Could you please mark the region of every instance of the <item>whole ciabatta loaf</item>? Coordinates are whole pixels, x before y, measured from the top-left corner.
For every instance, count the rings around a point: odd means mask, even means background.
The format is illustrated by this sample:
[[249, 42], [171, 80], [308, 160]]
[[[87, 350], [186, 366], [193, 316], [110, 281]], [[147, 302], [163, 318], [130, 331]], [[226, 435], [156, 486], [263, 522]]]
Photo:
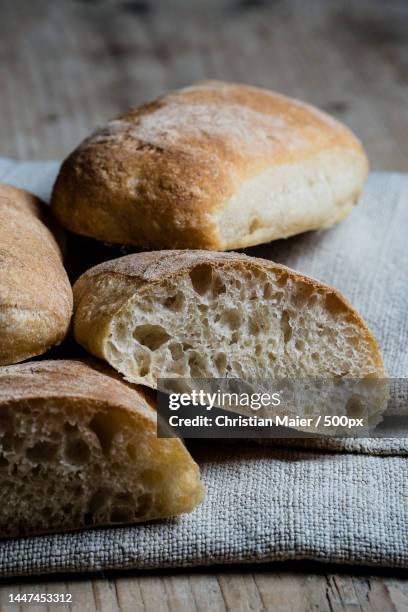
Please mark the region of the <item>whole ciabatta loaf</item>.
[[361, 317], [338, 291], [276, 263], [239, 254], [202, 251], [159, 251], [131, 255], [98, 265], [81, 276], [74, 286], [74, 331], [77, 341], [92, 353], [106, 360], [128, 380], [155, 388], [159, 377], [193, 377], [197, 378], [228, 377], [264, 380], [281, 377], [363, 377], [384, 375], [382, 359], [374, 337]]
[[61, 251], [51, 231], [43, 221], [46, 217], [45, 206], [36, 198], [28, 192], [0, 183], [0, 365], [15, 363], [36, 355], [42, 354], [52, 346], [61, 342], [67, 333], [72, 313], [72, 290], [62, 262]]
[[190, 511], [202, 500], [203, 491], [198, 468], [179, 438], [158, 439], [156, 432], [156, 412], [141, 389], [124, 383], [109, 367], [77, 361], [41, 361], [0, 368], [0, 537], [65, 530], [117, 523], [129, 523], [170, 516]]
[[359, 142], [347, 128], [327, 115], [310, 106], [270, 91], [248, 86], [209, 81], [176, 91], [118, 117], [86, 139], [64, 162], [54, 188], [52, 206], [55, 215], [63, 225], [72, 231], [104, 241], [149, 248], [178, 248], [228, 250], [261, 243], [336, 223], [347, 216], [361, 193], [368, 171], [367, 159]]

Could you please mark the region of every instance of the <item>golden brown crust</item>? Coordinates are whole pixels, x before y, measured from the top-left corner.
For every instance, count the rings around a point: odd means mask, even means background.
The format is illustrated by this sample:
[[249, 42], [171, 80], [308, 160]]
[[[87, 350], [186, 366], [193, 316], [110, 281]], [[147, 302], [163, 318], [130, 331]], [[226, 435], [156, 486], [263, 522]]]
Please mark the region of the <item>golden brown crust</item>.
[[[193, 248], [224, 249], [214, 214], [224, 207], [245, 180], [261, 173], [266, 169], [307, 160], [328, 151], [355, 156], [357, 164], [366, 169], [367, 163], [361, 145], [348, 129], [313, 107], [272, 92], [253, 87], [208, 81], [174, 92], [122, 115], [97, 131], [74, 151], [63, 164], [53, 192], [52, 207], [57, 219], [70, 230], [102, 240], [150, 248]], [[362, 186], [360, 178], [350, 191], [350, 199], [355, 199]], [[299, 215], [307, 218], [307, 209]]]
[[227, 265], [244, 269], [250, 267], [273, 272], [279, 276], [292, 278], [325, 294], [328, 307], [333, 311], [347, 311], [350, 321], [360, 329], [362, 336], [371, 347], [379, 377], [385, 373], [380, 351], [375, 338], [365, 322], [341, 292], [312, 278], [301, 274], [283, 265], [264, 259], [251, 257], [238, 253], [211, 252], [207, 251], [174, 250], [172, 251], [152, 251], [130, 255], [103, 263], [89, 270], [78, 279], [74, 286], [74, 333], [79, 343], [101, 358], [105, 358], [103, 343], [106, 328], [111, 318], [126, 302], [134, 292], [147, 290], [154, 283], [166, 284], [170, 280], [202, 264], [208, 264], [214, 268]]
[[0, 406], [35, 400], [47, 401], [56, 400], [91, 403], [100, 406], [120, 407], [137, 415], [142, 419], [155, 424], [155, 413], [150, 404], [150, 399], [144, 392], [143, 388], [132, 386], [123, 381], [115, 371], [105, 364], [90, 360], [43, 360], [0, 368]]
[[8, 185], [0, 184], [0, 338], [0, 365], [15, 363], [44, 352], [52, 346], [61, 342], [65, 336], [68, 329], [72, 311], [72, 290], [62, 263], [60, 249], [52, 233], [45, 223], [46, 214], [41, 202], [30, 193]]

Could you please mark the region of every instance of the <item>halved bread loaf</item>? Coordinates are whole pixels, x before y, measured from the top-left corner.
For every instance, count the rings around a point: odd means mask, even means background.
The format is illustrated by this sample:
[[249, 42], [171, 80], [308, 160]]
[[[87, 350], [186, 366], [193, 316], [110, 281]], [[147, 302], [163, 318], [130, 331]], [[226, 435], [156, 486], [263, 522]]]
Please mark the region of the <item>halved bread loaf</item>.
[[81, 276], [74, 286], [74, 331], [77, 341], [92, 353], [106, 360], [128, 380], [155, 388], [158, 378], [183, 377], [205, 378], [224, 377], [265, 380], [273, 378], [326, 377], [380, 377], [384, 375], [382, 359], [375, 339], [363, 320], [342, 295], [334, 289], [270, 261], [248, 257], [242, 254], [201, 251], [159, 251], [131, 255], [98, 265]]
[[156, 434], [156, 412], [141, 389], [133, 387], [119, 379], [118, 375], [105, 365], [63, 360], [33, 362], [0, 368], [0, 537], [66, 530], [121, 523], [130, 523], [175, 515], [192, 510], [204, 497], [198, 467], [179, 438], [159, 439]]
[[367, 159], [360, 143], [345, 126], [313, 107], [270, 91], [250, 86], [208, 81], [173, 92], [116, 118], [87, 138], [64, 162], [53, 190], [52, 209], [60, 223], [71, 231], [107, 242], [161, 249], [178, 248], [228, 250], [254, 245], [337, 223], [349, 214], [361, 193], [368, 171]]
[[29, 192], [4, 184], [0, 184], [0, 365], [15, 363], [43, 353], [63, 340], [68, 330], [72, 312], [72, 292], [68, 277], [63, 266], [61, 252], [53, 234], [48, 227], [45, 206]]

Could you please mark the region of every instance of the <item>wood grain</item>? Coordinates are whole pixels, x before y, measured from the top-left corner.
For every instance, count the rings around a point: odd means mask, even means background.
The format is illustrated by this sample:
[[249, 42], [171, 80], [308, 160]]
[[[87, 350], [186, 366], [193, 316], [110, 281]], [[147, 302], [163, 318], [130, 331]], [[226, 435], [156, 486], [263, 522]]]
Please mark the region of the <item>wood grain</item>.
[[405, 612], [408, 608], [408, 589], [407, 572], [387, 569], [347, 568], [336, 566], [327, 566], [312, 562], [276, 563], [270, 566], [197, 569], [189, 571], [166, 571], [150, 573], [128, 572], [94, 576], [89, 578], [66, 576], [63, 582], [60, 578], [14, 580], [0, 584], [0, 608], [1, 612], [24, 611], [28, 606], [8, 605], [8, 594], [36, 592], [41, 593], [68, 592], [74, 596], [71, 606], [55, 605], [30, 607], [29, 610], [69, 610], [76, 612], [261, 612]]
[[[169, 90], [203, 78], [217, 78], [268, 87], [312, 102], [347, 123], [363, 140], [374, 168], [408, 171], [408, 3], [403, 1], [361, 0], [357, 2], [341, 0], [200, 0], [57, 0], [0, 0], [0, 156], [43, 159], [63, 157], [97, 125], [120, 112]], [[27, 606], [8, 605], [8, 593], [29, 592], [69, 592], [73, 594], [72, 606], [32, 606], [28, 609], [121, 612], [211, 612], [272, 610], [276, 612], [408, 611], [408, 583], [406, 572], [347, 569], [304, 562], [295, 564], [153, 573], [127, 573], [87, 578], [67, 577], [7, 581], [0, 584], [0, 611], [28, 610]]]
[[284, 0], [175, 0], [171, 2], [140, 0], [2, 0], [0, 7], [0, 75], [1, 95], [0, 154], [5, 156], [42, 159], [63, 157], [96, 126], [115, 114], [173, 88], [207, 77], [246, 82], [272, 88], [309, 101], [332, 113], [352, 127], [365, 143], [373, 168], [408, 170], [408, 4], [402, 0], [385, 3], [381, 0], [362, 0], [356, 2], [341, 0]]

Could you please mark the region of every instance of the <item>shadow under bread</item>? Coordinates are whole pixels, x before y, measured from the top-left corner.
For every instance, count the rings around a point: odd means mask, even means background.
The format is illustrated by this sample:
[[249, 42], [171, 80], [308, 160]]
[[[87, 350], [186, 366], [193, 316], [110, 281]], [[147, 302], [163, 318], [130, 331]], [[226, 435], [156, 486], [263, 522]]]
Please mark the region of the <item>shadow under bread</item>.
[[128, 254], [142, 251], [139, 249], [113, 244], [108, 244], [89, 237], [82, 236], [66, 231], [66, 242], [67, 244], [66, 255], [64, 263], [69, 277], [72, 284], [79, 278], [79, 276], [92, 267], [104, 262], [121, 257]]

